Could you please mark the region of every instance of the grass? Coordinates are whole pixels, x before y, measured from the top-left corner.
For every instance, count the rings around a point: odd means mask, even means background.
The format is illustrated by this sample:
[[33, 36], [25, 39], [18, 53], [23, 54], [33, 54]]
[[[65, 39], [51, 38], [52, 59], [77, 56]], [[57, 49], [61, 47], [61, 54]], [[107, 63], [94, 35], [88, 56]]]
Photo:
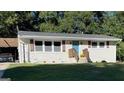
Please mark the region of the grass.
[[106, 63], [90, 63], [88, 64], [55, 64], [51, 65], [35, 64], [11, 64], [7, 70], [5, 72], [3, 76], [3, 78], [11, 78], [11, 80], [16, 81], [109, 81], [117, 81], [124, 80], [124, 64]]

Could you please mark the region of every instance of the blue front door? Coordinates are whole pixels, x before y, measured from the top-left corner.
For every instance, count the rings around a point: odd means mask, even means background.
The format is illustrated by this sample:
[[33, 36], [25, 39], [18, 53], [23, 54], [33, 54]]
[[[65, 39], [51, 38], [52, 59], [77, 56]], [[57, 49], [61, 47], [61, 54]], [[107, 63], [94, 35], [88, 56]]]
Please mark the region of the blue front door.
[[72, 49], [73, 47], [77, 52], [79, 55], [79, 41], [73, 41], [72, 45]]

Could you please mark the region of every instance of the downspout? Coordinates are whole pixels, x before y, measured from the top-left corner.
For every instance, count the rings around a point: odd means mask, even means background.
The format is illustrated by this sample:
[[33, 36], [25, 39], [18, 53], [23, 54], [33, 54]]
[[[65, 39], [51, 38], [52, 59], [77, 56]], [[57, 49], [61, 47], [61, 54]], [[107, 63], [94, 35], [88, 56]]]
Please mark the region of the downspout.
[[19, 42], [20, 44], [19, 40], [19, 36], [18, 31], [19, 33], [19, 28], [17, 24], [16, 28], [17, 32], [17, 41], [18, 45], [17, 49], [18, 57], [18, 62], [21, 62], [19, 51], [19, 47], [20, 46]]

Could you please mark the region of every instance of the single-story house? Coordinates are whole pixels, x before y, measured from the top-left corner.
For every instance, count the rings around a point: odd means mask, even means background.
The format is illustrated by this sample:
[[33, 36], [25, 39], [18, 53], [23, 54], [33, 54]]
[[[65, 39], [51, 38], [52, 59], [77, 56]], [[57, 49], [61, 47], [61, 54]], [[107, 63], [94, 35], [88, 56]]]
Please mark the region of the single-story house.
[[23, 31], [19, 31], [18, 34], [18, 43], [19, 61], [21, 63], [26, 62], [37, 63], [35, 62], [45, 63], [49, 63], [47, 64], [54, 63], [84, 63], [89, 61], [96, 62], [106, 61], [109, 62], [116, 62], [116, 45], [121, 39], [110, 36], [103, 35], [87, 34], [83, 34], [57, 33], [39, 32]]

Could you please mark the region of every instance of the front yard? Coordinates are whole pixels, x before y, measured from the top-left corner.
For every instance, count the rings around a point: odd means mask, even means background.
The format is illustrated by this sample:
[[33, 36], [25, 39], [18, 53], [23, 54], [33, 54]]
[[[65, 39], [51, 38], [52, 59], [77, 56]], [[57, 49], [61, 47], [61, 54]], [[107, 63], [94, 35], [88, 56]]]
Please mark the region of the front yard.
[[3, 76], [3, 78], [9, 78], [14, 81], [96, 81], [103, 80], [101, 81], [108, 80], [124, 80], [124, 64], [105, 63], [104, 63], [91, 63], [87, 64], [55, 64], [51, 65], [35, 64], [11, 64], [7, 70], [5, 72]]

